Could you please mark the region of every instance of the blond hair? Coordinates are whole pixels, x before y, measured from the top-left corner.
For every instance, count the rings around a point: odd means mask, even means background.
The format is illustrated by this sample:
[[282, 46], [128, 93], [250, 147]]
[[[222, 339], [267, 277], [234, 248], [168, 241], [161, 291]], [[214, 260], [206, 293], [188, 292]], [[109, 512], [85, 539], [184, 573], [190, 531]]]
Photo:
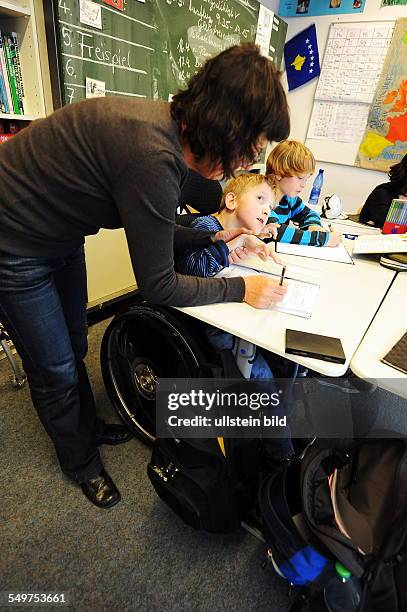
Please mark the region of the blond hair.
[[225, 207], [226, 196], [230, 193], [234, 193], [238, 199], [245, 191], [263, 183], [267, 183], [270, 187], [272, 186], [269, 179], [265, 175], [246, 173], [231, 179], [227, 182], [224, 188], [219, 210], [220, 213]]
[[310, 174], [314, 173], [316, 164], [315, 159], [310, 149], [300, 142], [293, 140], [286, 140], [279, 143], [271, 152], [268, 157], [266, 164], [266, 174], [271, 178], [274, 176], [288, 177], [304, 173]]

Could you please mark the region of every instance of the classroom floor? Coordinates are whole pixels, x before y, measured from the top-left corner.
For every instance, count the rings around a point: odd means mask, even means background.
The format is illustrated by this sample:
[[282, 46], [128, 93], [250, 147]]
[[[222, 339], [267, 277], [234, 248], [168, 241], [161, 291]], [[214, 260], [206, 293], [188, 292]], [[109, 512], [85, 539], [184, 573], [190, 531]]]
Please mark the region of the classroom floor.
[[[216, 612], [220, 611], [275, 612], [286, 610], [288, 604], [287, 585], [277, 577], [271, 567], [260, 568], [264, 557], [264, 545], [243, 529], [227, 537], [197, 532], [182, 523], [156, 495], [146, 476], [146, 466], [151, 451], [135, 439], [124, 445], [101, 448], [105, 467], [114, 479], [122, 495], [122, 502], [108, 511], [93, 507], [80, 490], [61, 476], [52, 446], [40, 423], [31, 403], [27, 386], [20, 390], [13, 389], [9, 381], [10, 369], [5, 359], [0, 362], [0, 472], [2, 476], [0, 514], [0, 592], [66, 592], [69, 606], [63, 608], [77, 611], [128, 610]], [[105, 392], [99, 368], [99, 348], [106, 322], [90, 327], [88, 367], [100, 414], [109, 421], [117, 421]], [[0, 605], [1, 610], [9, 609]]]

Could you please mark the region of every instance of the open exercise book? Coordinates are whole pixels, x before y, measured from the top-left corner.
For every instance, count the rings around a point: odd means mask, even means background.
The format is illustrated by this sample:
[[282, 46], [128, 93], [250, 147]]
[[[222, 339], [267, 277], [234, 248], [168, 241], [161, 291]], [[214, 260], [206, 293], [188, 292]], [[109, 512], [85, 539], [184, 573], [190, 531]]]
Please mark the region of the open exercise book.
[[[309, 269], [297, 266], [286, 266], [286, 271], [284, 283], [288, 288], [287, 292], [282, 302], [274, 305], [273, 310], [306, 318], [310, 318], [315, 308], [319, 294], [321, 274], [319, 271]], [[279, 279], [282, 271], [282, 265], [277, 264], [271, 260], [263, 262], [258, 256], [254, 255], [248, 257], [239, 264], [234, 264], [218, 273], [217, 276], [229, 277], [236, 276], [245, 276], [252, 275], [256, 273], [265, 274], [269, 274]]]

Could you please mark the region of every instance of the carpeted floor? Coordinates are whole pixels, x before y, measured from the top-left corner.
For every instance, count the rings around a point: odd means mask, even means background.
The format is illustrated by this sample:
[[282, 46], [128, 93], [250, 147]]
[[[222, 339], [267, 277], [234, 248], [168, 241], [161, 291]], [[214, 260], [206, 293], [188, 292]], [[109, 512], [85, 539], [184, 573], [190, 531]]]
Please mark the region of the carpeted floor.
[[[31, 404], [27, 385], [22, 390], [13, 390], [9, 381], [10, 371], [6, 360], [1, 360], [0, 369], [0, 592], [66, 592], [67, 608], [77, 611], [130, 610], [208, 612], [228, 611], [279, 612], [287, 609], [287, 585], [278, 578], [270, 567], [263, 570], [264, 546], [250, 534], [242, 530], [230, 536], [217, 536], [196, 532], [182, 523], [157, 497], [146, 476], [146, 466], [151, 451], [136, 440], [117, 447], [103, 447], [102, 454], [107, 471], [111, 474], [122, 494], [122, 502], [110, 510], [99, 509], [90, 504], [81, 491], [61, 475], [52, 446], [41, 425]], [[88, 368], [100, 413], [105, 420], [116, 421], [102, 382], [99, 365], [99, 348], [106, 322], [90, 327]], [[54, 604], [40, 609], [56, 610], [60, 607]], [[0, 605], [1, 610], [15, 609]]]

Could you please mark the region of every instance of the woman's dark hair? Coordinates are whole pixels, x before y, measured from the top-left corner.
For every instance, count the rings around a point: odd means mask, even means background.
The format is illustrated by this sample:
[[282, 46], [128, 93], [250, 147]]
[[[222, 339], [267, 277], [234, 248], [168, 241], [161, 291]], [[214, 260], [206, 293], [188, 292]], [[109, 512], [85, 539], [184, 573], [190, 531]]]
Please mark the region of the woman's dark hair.
[[187, 89], [175, 95], [171, 103], [171, 114], [178, 124], [182, 138], [188, 143], [194, 156], [199, 160], [206, 156], [215, 163], [221, 161], [225, 176], [231, 176], [238, 165], [254, 163], [258, 153], [256, 149], [260, 136], [264, 135], [270, 142], [283, 140], [289, 135], [290, 125], [288, 106], [285, 94], [280, 81], [280, 73], [269, 58], [262, 56], [257, 45], [246, 43], [231, 47], [207, 61], [191, 79]]
[[390, 178], [390, 182], [396, 186], [402, 194], [407, 194], [407, 153], [398, 164], [391, 166], [388, 174]]

